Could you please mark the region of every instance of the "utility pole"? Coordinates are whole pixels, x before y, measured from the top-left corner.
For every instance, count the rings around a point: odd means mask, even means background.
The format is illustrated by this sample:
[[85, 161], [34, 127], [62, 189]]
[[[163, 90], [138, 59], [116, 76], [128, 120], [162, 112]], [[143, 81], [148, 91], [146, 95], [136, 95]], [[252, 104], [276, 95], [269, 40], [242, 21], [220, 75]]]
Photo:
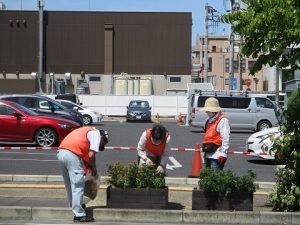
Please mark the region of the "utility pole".
[[[206, 3], [205, 10], [206, 10], [205, 25], [205, 42], [204, 61], [204, 83], [207, 83], [208, 81], [208, 68], [209, 64], [208, 55], [208, 41], [209, 27], [212, 27], [213, 29], [213, 30], [210, 34], [216, 33], [216, 29], [218, 25], [218, 14], [217, 16], [218, 11], [213, 8], [214, 7], [208, 6], [208, 3]], [[202, 55], [202, 52], [201, 53]]]
[[[243, 89], [243, 79], [242, 75], [243, 71], [243, 58], [241, 54], [239, 56], [239, 66], [240, 72], [239, 70], [240, 75], [239, 73], [240, 79], [239, 78], [240, 82], [240, 88], [239, 88], [241, 92]], [[242, 36], [240, 36], [240, 47], [241, 47], [243, 40]]]
[[204, 60], [204, 83], [207, 83], [208, 77], [208, 15], [209, 7], [207, 2], [205, 8], [206, 9], [205, 24], [205, 43]]
[[279, 73], [278, 60], [277, 61], [275, 65], [276, 69], [275, 72], [277, 73], [275, 74], [276, 78], [275, 83], [275, 101], [277, 106], [279, 106], [279, 79], [280, 81], [279, 77]]
[[[230, 39], [230, 62], [229, 79], [229, 90], [233, 90], [233, 86], [234, 72], [234, 39], [234, 35], [235, 35], [233, 31], [234, 29], [234, 24], [231, 24]], [[234, 12], [240, 9], [240, 4], [234, 0], [230, 0], [231, 2], [231, 11]]]
[[39, 16], [39, 46], [38, 63], [38, 77], [41, 78], [43, 77], [43, 13], [44, 1], [42, 0], [38, 0]]

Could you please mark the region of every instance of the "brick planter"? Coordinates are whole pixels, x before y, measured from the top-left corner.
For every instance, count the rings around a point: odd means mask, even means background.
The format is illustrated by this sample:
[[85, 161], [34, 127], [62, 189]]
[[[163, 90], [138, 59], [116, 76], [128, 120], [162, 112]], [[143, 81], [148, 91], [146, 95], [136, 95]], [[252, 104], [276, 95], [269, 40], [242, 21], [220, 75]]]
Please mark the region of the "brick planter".
[[111, 185], [107, 187], [107, 208], [118, 208], [141, 209], [167, 209], [168, 205], [168, 187], [162, 189], [140, 188], [122, 188], [112, 187]]
[[214, 194], [207, 194], [205, 195], [203, 191], [199, 190], [193, 190], [192, 197], [192, 210], [221, 210], [228, 211], [226, 210], [245, 211], [253, 211], [253, 192], [252, 194], [246, 193], [242, 193], [232, 194], [232, 195], [228, 197], [224, 196], [217, 196]]

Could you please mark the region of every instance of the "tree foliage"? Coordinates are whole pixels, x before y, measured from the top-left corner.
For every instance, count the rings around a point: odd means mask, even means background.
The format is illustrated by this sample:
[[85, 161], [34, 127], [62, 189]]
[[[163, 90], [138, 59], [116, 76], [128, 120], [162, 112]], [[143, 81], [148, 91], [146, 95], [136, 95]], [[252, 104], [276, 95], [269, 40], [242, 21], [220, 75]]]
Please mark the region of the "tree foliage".
[[257, 60], [250, 72], [253, 75], [261, 69], [263, 65], [269, 64], [270, 66], [274, 66], [278, 60], [278, 66], [280, 69], [291, 65], [291, 72], [292, 72], [300, 68], [299, 60], [300, 58], [300, 50], [299, 46], [300, 38], [300, 0], [242, 0], [247, 6], [246, 11], [237, 10], [231, 13], [221, 16], [220, 20], [225, 23], [234, 24], [234, 33], [238, 33], [243, 37], [244, 41], [242, 44], [240, 53], [243, 55]]

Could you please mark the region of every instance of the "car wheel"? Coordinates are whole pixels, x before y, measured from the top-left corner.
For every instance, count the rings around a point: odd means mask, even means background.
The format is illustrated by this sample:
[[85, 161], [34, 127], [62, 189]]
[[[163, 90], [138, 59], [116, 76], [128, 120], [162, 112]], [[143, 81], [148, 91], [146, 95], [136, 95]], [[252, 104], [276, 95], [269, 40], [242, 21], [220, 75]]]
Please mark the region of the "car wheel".
[[91, 116], [87, 115], [83, 115], [83, 123], [84, 125], [88, 125], [92, 124], [92, 120]]
[[45, 127], [44, 128], [40, 128], [35, 134], [35, 140], [36, 144], [40, 147], [51, 147], [56, 145], [58, 140], [56, 132], [53, 129]]
[[270, 122], [266, 121], [261, 121], [258, 123], [257, 130], [258, 131], [259, 131], [270, 128], [272, 127]]

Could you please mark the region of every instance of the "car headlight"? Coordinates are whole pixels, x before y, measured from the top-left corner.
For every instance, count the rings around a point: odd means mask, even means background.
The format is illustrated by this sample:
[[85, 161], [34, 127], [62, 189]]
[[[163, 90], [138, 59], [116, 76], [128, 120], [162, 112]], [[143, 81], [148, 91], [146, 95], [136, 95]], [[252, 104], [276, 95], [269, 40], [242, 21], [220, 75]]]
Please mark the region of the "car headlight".
[[94, 113], [92, 114], [99, 115], [98, 112], [94, 111], [91, 112]]
[[58, 124], [61, 128], [68, 129], [72, 129], [72, 126], [65, 124]]
[[127, 113], [131, 116], [135, 116], [136, 115], [132, 112]]

